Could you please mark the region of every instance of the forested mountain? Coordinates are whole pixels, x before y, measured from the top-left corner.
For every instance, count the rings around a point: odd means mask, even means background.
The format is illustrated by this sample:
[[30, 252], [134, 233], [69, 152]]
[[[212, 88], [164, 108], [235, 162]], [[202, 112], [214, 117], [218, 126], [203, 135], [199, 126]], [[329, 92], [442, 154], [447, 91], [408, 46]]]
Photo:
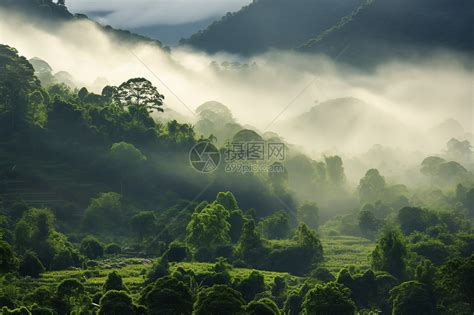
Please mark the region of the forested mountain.
[[361, 0], [257, 0], [235, 13], [229, 13], [224, 17], [182, 43], [213, 53], [219, 51], [224, 51], [248, 55], [263, 52], [270, 48], [289, 49], [297, 47], [310, 38], [333, 26], [340, 19], [351, 12]]
[[183, 43], [210, 52], [224, 51], [243, 54], [253, 54], [262, 52], [272, 48], [297, 49], [309, 52], [324, 53], [332, 57], [354, 64], [374, 64], [391, 57], [409, 57], [429, 52], [439, 48], [451, 49], [466, 52], [472, 52], [474, 40], [472, 26], [474, 7], [472, 1], [466, 0], [409, 0], [395, 1], [391, 0], [335, 1], [320, 0], [316, 1], [299, 0], [295, 1], [281, 0], [258, 0], [236, 13], [229, 14], [206, 29], [194, 35]]
[[425, 54], [437, 49], [447, 49], [467, 53], [472, 53], [474, 48], [474, 35], [472, 23], [474, 16], [474, 2], [467, 0], [403, 0], [399, 1], [385, 0], [373, 0], [364, 5], [349, 18], [343, 20], [332, 28], [309, 40], [300, 47], [304, 51], [321, 52], [333, 57], [337, 57], [339, 61], [345, 61], [356, 64], [373, 64], [391, 58], [406, 58]]
[[292, 130], [295, 138], [309, 136], [313, 143], [322, 150], [334, 148], [335, 144], [354, 150], [362, 146], [360, 139], [364, 139], [369, 143], [373, 144], [378, 143], [383, 143], [384, 139], [400, 139], [400, 141], [406, 141], [411, 130], [398, 118], [380, 109], [373, 105], [354, 98], [339, 98], [325, 101], [317, 104], [308, 111], [291, 119], [281, 126], [283, 129]]
[[[77, 41], [74, 35], [84, 30], [85, 17], [70, 15], [62, 1], [0, 1], [1, 9], [12, 8], [3, 17], [19, 12], [31, 19], [6, 19], [0, 23], [0, 36], [8, 32], [7, 43], [0, 43], [0, 313], [6, 315], [141, 315], [150, 314], [211, 315], [355, 315], [449, 315], [472, 315], [474, 311], [474, 153], [468, 127], [451, 118], [429, 130], [440, 146], [433, 150], [417, 150], [407, 163], [400, 157], [408, 147], [423, 145], [406, 125], [431, 126], [424, 113], [414, 116], [415, 124], [394, 100], [412, 100], [421, 106], [426, 99], [417, 94], [433, 94], [431, 86], [412, 72], [421, 71], [411, 64], [395, 74], [382, 71], [376, 76], [342, 71], [326, 77], [329, 82], [348, 72], [347, 81], [334, 83], [342, 93], [354, 93], [355, 97], [335, 98], [337, 94], [287, 121], [283, 114], [306, 88], [274, 118], [290, 131], [282, 134], [274, 124], [262, 131], [250, 124], [249, 115], [266, 120], [270, 112], [249, 111], [250, 107], [262, 107], [259, 100], [276, 94], [277, 101], [288, 95], [274, 88], [259, 90], [256, 86], [280, 80], [280, 89], [293, 91], [291, 71], [282, 70], [295, 65], [284, 58], [284, 68], [271, 61], [260, 75], [259, 65], [222, 62], [222, 67], [204, 55], [182, 50], [165, 53], [147, 44], [153, 58], [164, 56], [174, 64], [158, 63], [154, 83], [146, 78], [155, 72], [136, 72], [128, 57], [109, 62], [125, 43], [149, 43], [149, 39], [107, 28], [108, 36], [87, 37]], [[454, 105], [440, 115], [445, 119], [451, 116], [453, 108], [473, 96], [462, 89], [472, 77], [472, 72], [456, 72], [439, 65], [423, 73], [434, 81], [433, 72], [450, 85], [462, 85], [461, 89], [445, 88], [439, 95]], [[188, 107], [194, 118], [179, 114], [167, 97], [172, 94], [186, 105], [170, 87], [180, 86], [196, 107]], [[113, 79], [113, 83], [98, 79], [93, 92], [75, 78], [83, 71]], [[52, 53], [43, 57], [44, 38], [58, 35], [62, 26], [76, 30], [50, 43]], [[52, 58], [60, 57], [79, 66], [55, 73]], [[316, 76], [320, 69], [303, 62], [292, 71]], [[375, 141], [382, 142], [363, 154], [353, 148]], [[290, 134], [308, 138], [304, 147], [291, 143]], [[247, 108], [232, 92], [239, 90], [249, 95]], [[321, 145], [337, 149], [314, 154], [310, 151]], [[16, 31], [9, 21], [20, 21], [28, 26]], [[23, 29], [34, 31], [40, 26], [45, 36], [26, 34]], [[174, 66], [184, 59], [193, 71]], [[93, 48], [101, 44], [110, 45], [105, 54]], [[63, 45], [73, 47], [68, 54], [57, 54]], [[337, 154], [338, 147], [355, 151], [349, 155]], [[392, 139], [398, 136], [408, 143], [400, 147]], [[257, 0], [248, 10], [270, 2]], [[13, 42], [27, 48], [28, 53], [15, 48]], [[343, 19], [341, 31], [353, 23]], [[308, 0], [305, 5], [308, 10], [315, 7]], [[215, 94], [205, 94], [207, 84]], [[378, 87], [374, 94], [365, 85]], [[240, 106], [227, 107], [232, 99]], [[174, 79], [189, 76], [189, 82]], [[312, 102], [316, 93], [305, 98]], [[92, 58], [80, 58], [90, 52]], [[101, 61], [106, 66], [95, 69]]]
[[107, 34], [111, 39], [125, 43], [135, 44], [140, 43], [147, 43], [162, 46], [160, 42], [147, 37], [132, 33], [126, 30], [121, 30], [115, 29], [110, 26], [104, 26], [90, 19], [86, 15], [80, 14], [73, 14], [68, 11], [64, 1], [53, 2], [53, 0], [0, 0], [0, 14], [2, 10], [13, 12], [16, 14], [24, 15], [29, 21], [34, 23], [39, 27], [43, 26], [51, 30], [51, 26], [61, 27], [61, 23], [77, 21], [92, 23]]

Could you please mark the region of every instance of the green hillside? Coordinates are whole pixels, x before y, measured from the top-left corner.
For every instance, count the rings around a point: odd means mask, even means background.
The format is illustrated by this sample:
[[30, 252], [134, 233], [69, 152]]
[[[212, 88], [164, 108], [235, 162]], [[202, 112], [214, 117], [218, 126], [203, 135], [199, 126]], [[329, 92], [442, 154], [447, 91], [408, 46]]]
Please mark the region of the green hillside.
[[195, 34], [188, 39], [182, 41], [182, 44], [186, 44], [211, 53], [222, 51], [247, 55], [264, 52], [272, 48], [281, 49], [291, 49], [297, 47], [303, 42], [315, 35], [334, 25], [339, 19], [348, 14], [357, 6], [360, 0], [256, 0], [236, 13], [230, 13], [212, 24], [206, 29]]

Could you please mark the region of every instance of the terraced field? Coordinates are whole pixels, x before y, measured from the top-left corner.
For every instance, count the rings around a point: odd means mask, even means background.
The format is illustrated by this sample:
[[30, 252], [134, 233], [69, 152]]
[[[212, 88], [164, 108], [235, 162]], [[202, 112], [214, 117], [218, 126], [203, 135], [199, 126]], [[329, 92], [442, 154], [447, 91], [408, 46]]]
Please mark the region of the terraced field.
[[[31, 292], [35, 287], [44, 286], [54, 289], [62, 280], [73, 278], [78, 280], [83, 283], [86, 288], [91, 294], [101, 290], [102, 286], [105, 281], [108, 274], [113, 271], [117, 271], [122, 277], [132, 296], [137, 297], [146, 275], [153, 265], [153, 260], [138, 258], [112, 258], [100, 261], [99, 266], [88, 270], [75, 269], [71, 270], [46, 272], [38, 279], [21, 279], [16, 285], [26, 292]], [[358, 269], [368, 269], [370, 265], [369, 256], [373, 249], [375, 244], [365, 239], [348, 236], [323, 237], [322, 242], [324, 247], [325, 259], [323, 266], [327, 267], [334, 275], [343, 267], [355, 266]], [[170, 270], [173, 272], [180, 267], [186, 270], [192, 270], [196, 275], [210, 273], [215, 264], [209, 263], [187, 262], [171, 263]], [[264, 275], [265, 281], [269, 286], [277, 276], [284, 277], [291, 283], [295, 284], [301, 280], [301, 278], [285, 273], [265, 271], [259, 271]], [[254, 269], [235, 268], [230, 273], [232, 278], [246, 278]]]
[[336, 273], [343, 267], [354, 266], [359, 269], [364, 270], [370, 268], [370, 262], [369, 258], [371, 253], [375, 247], [375, 243], [363, 238], [348, 236], [334, 236], [321, 239], [323, 245], [325, 260], [323, 266], [329, 269], [331, 272]]

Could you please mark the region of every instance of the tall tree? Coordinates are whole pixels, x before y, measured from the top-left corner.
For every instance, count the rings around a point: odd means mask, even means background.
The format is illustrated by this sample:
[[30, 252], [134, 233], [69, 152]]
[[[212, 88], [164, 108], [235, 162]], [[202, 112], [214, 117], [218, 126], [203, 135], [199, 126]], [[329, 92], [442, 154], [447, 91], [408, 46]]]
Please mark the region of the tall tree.
[[162, 104], [163, 106], [164, 95], [160, 94], [155, 86], [151, 82], [144, 78], [133, 78], [121, 84], [118, 88], [115, 94], [115, 98], [116, 102], [125, 107], [133, 106], [139, 110], [144, 109], [150, 113], [154, 110], [161, 112], [163, 112]]
[[350, 296], [350, 290], [340, 284], [332, 282], [325, 284], [319, 284], [313, 289], [309, 290], [304, 299], [303, 304], [303, 314], [308, 315], [312, 314], [329, 315], [335, 314], [342, 315], [353, 315], [355, 311], [355, 305]]
[[191, 314], [193, 307], [193, 297], [189, 288], [182, 281], [170, 276], [168, 276], [157, 280], [150, 291], [148, 291], [144, 297], [144, 304], [147, 306], [148, 314], [158, 315], [175, 314]]
[[436, 314], [432, 298], [429, 291], [426, 286], [416, 281], [408, 281], [397, 286], [390, 291], [390, 300], [392, 304], [392, 314], [395, 315], [412, 315], [411, 314], [428, 315]]
[[378, 242], [372, 254], [372, 267], [376, 270], [384, 271], [388, 272], [399, 279], [403, 279], [405, 275], [407, 250], [402, 235], [398, 231], [392, 230], [386, 231]]
[[36, 100], [37, 104], [38, 94], [35, 94], [36, 91], [41, 91], [41, 86], [39, 80], [35, 77], [33, 68], [29, 62], [24, 57], [20, 57], [15, 49], [5, 45], [0, 45], [0, 130], [5, 129], [6, 132], [13, 131], [28, 125], [35, 124], [35, 113], [37, 109], [33, 106], [32, 95]]
[[228, 223], [229, 213], [222, 205], [213, 203], [214, 204], [207, 205], [204, 209], [194, 212], [190, 221], [187, 227], [187, 241], [196, 249], [203, 247], [210, 248], [214, 248], [219, 245], [225, 244], [230, 242], [230, 224]]
[[298, 220], [300, 223], [304, 223], [311, 229], [315, 230], [318, 228], [319, 224], [319, 208], [318, 208], [316, 203], [309, 202], [305, 202], [302, 206], [298, 208], [297, 213]]
[[344, 171], [343, 162], [341, 158], [341, 157], [337, 156], [333, 156], [325, 157], [326, 169], [327, 174], [330, 181], [333, 185], [337, 187], [341, 187], [344, 183], [346, 179]]
[[380, 175], [379, 171], [376, 169], [371, 169], [366, 172], [365, 176], [361, 179], [358, 187], [358, 191], [360, 200], [362, 204], [375, 202], [382, 199], [386, 188], [386, 183], [384, 177]]
[[0, 274], [2, 274], [14, 271], [18, 268], [18, 261], [12, 248], [9, 244], [3, 241], [0, 241]]
[[99, 315], [109, 315], [126, 314], [133, 315], [137, 314], [137, 307], [133, 303], [132, 299], [126, 292], [122, 291], [110, 290], [100, 299], [100, 309], [98, 312]]
[[193, 314], [197, 315], [220, 314], [237, 315], [244, 314], [244, 301], [240, 293], [225, 285], [214, 285], [214, 286], [202, 289], [197, 296], [196, 303], [195, 301]]
[[243, 227], [241, 236], [237, 246], [237, 252], [245, 262], [254, 265], [258, 264], [265, 255], [265, 249], [261, 238], [259, 233], [257, 232], [254, 220], [250, 219], [245, 223]]

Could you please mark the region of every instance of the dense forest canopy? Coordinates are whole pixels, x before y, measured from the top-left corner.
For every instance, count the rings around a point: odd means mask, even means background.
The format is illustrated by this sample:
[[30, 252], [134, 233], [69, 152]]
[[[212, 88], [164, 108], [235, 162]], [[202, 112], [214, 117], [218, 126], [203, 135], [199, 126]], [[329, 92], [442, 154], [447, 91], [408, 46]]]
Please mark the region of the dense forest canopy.
[[[474, 274], [474, 171], [471, 121], [473, 91], [465, 91], [473, 74], [464, 67], [466, 58], [452, 53], [456, 65], [443, 65], [443, 57], [427, 64], [390, 65], [370, 74], [346, 69], [322, 59], [288, 53], [244, 59], [184, 50], [167, 51], [148, 39], [108, 28], [69, 13], [63, 1], [0, 1], [0, 32], [0, 63], [0, 306], [3, 314], [333, 314], [473, 314], [474, 306], [473, 278]], [[311, 11], [334, 18], [313, 23], [309, 18], [293, 21], [287, 32], [248, 45], [248, 51], [261, 52], [259, 45], [288, 49], [310, 33], [291, 36], [300, 30], [312, 32], [333, 24], [337, 29], [324, 34], [330, 37], [339, 32], [338, 20], [358, 3], [319, 1], [274, 1], [272, 12], [263, 10], [271, 1], [261, 0], [209, 27], [209, 34], [224, 25], [242, 25], [250, 15], [257, 24], [264, 11], [270, 19], [277, 12], [288, 18]], [[371, 14], [386, 2], [377, 0], [347, 23], [357, 23], [358, 15]], [[305, 107], [291, 115], [285, 112], [308, 90], [303, 100]], [[26, 28], [55, 47], [46, 47], [24, 32]], [[297, 97], [281, 108], [276, 101], [296, 92]], [[453, 105], [449, 110], [427, 100], [438, 98]], [[318, 75], [318, 92], [304, 79]], [[434, 16], [443, 1], [436, 1], [426, 14]], [[8, 21], [24, 21], [17, 33]], [[212, 39], [212, 47], [226, 44], [227, 39]], [[228, 102], [207, 96], [229, 94]], [[451, 80], [442, 90], [430, 90]], [[274, 104], [273, 112], [260, 108]]]

